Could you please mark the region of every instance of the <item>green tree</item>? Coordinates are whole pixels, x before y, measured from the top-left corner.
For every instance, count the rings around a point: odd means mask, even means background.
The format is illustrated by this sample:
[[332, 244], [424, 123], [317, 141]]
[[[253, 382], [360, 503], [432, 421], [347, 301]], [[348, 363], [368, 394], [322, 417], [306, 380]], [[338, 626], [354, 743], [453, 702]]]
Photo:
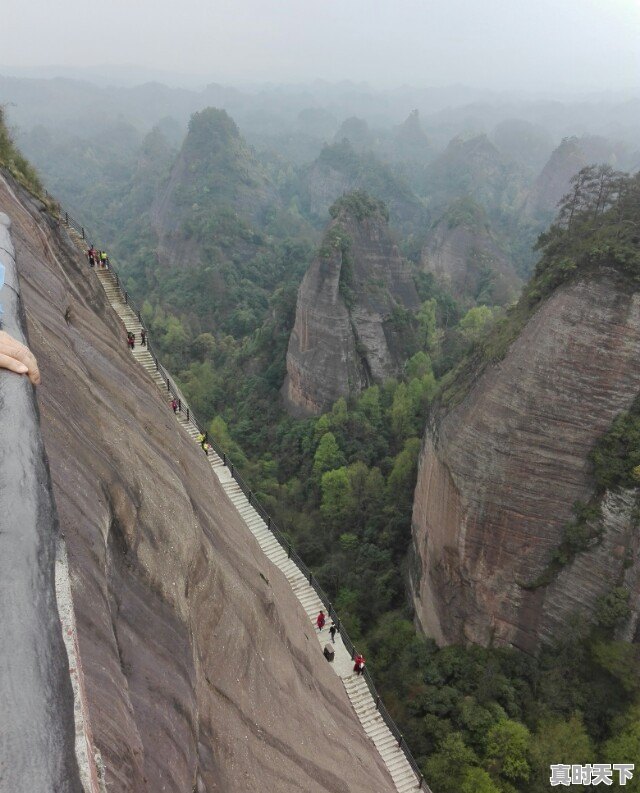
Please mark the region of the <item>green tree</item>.
[[406, 384], [401, 382], [397, 387], [394, 394], [391, 410], [391, 425], [393, 433], [398, 440], [403, 440], [417, 431], [416, 422], [416, 407]]
[[216, 416], [211, 421], [208, 429], [210, 438], [216, 442], [223, 452], [229, 455], [234, 463], [241, 466], [247, 465], [247, 458], [238, 444], [234, 441], [229, 432], [228, 426], [221, 416]]
[[418, 340], [422, 349], [434, 356], [438, 354], [443, 334], [438, 328], [437, 319], [437, 302], [435, 298], [432, 298], [423, 302], [421, 307], [417, 314], [418, 324]]
[[635, 769], [634, 778], [627, 783], [625, 789], [631, 793], [640, 793], [640, 775], [637, 771], [640, 766], [640, 705], [636, 704], [630, 708], [625, 715], [614, 720], [612, 727], [613, 737], [606, 741], [602, 748], [603, 762], [620, 764], [627, 763], [634, 763]]
[[478, 759], [474, 752], [465, 744], [462, 734], [455, 732], [446, 736], [440, 745], [437, 752], [428, 759], [424, 767], [424, 775], [433, 791], [440, 793], [460, 793], [460, 789], [470, 767], [477, 765]]
[[460, 793], [500, 793], [500, 788], [496, 786], [490, 775], [484, 770], [478, 767], [466, 768], [460, 789]]
[[494, 311], [486, 305], [482, 305], [471, 308], [459, 322], [459, 326], [463, 337], [466, 341], [471, 342], [479, 340], [486, 330], [492, 324], [494, 317]]
[[631, 643], [623, 641], [592, 641], [590, 646], [591, 656], [596, 663], [610, 675], [617, 680], [625, 691], [632, 695], [636, 695], [640, 689], [640, 676], [638, 672], [640, 660], [640, 648], [637, 643]]
[[631, 612], [629, 604], [629, 591], [622, 587], [615, 587], [608, 593], [598, 599], [596, 606], [596, 619], [598, 624], [602, 627], [610, 630], [615, 628], [624, 623], [628, 618]]
[[349, 518], [352, 501], [352, 491], [347, 468], [343, 467], [334, 470], [326, 471], [321, 477], [321, 497], [320, 512], [325, 523], [332, 529], [343, 528], [348, 528], [345, 524]]
[[363, 391], [358, 400], [356, 408], [357, 412], [361, 413], [375, 428], [380, 425], [382, 417], [382, 409], [380, 399], [380, 386], [374, 385]]
[[345, 458], [337, 442], [335, 435], [331, 432], [327, 432], [321, 438], [315, 453], [312, 471], [313, 475], [316, 480], [320, 479], [325, 472], [344, 466]]
[[530, 768], [528, 755], [531, 737], [526, 725], [505, 718], [492, 727], [488, 734], [486, 755], [488, 759], [490, 770], [511, 782], [526, 782], [530, 775]]
[[364, 463], [359, 461], [348, 467], [348, 474], [350, 485], [351, 500], [349, 506], [349, 520], [353, 527], [363, 528], [369, 516], [375, 515], [379, 508], [381, 500], [384, 494], [384, 480], [379, 470], [375, 468], [370, 470]]
[[424, 351], [417, 351], [407, 362], [405, 366], [405, 371], [407, 380], [412, 380], [415, 378], [421, 379], [425, 375], [432, 372], [432, 365], [430, 357]]
[[422, 442], [417, 438], [409, 438], [405, 443], [402, 451], [396, 456], [387, 484], [389, 498], [398, 500], [409, 497], [410, 499], [415, 485], [415, 477], [418, 459]]
[[550, 764], [584, 764], [593, 762], [594, 754], [594, 747], [586, 731], [580, 715], [575, 712], [569, 719], [550, 722], [546, 721], [539, 726], [531, 741], [530, 752], [531, 774], [528, 793], [547, 793], [549, 789]]

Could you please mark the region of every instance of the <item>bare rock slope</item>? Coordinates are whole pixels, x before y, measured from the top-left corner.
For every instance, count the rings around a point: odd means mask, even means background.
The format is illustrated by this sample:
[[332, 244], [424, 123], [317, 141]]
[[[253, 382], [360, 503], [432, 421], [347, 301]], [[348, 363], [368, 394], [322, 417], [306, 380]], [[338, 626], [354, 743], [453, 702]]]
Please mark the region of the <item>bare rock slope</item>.
[[521, 282], [511, 262], [491, 232], [482, 209], [469, 200], [462, 200], [452, 205], [431, 231], [421, 257], [423, 270], [432, 274], [455, 298], [468, 305], [476, 301], [502, 306], [517, 297]]
[[296, 415], [318, 414], [339, 398], [353, 396], [369, 385], [397, 374], [401, 359], [401, 337], [395, 317], [398, 309], [414, 311], [420, 304], [409, 266], [402, 258], [392, 239], [383, 205], [358, 191], [341, 199], [331, 208], [333, 217], [318, 255], [305, 275], [298, 293], [295, 324], [290, 338], [287, 356], [287, 372], [283, 393], [287, 408]]
[[632, 636], [637, 627], [640, 580], [637, 548], [639, 539], [633, 516], [633, 500], [623, 493], [607, 496], [602, 506], [603, 541], [568, 562], [547, 585], [537, 585], [561, 541], [575, 501], [587, 502], [595, 491], [589, 452], [621, 411], [628, 409], [640, 390], [640, 296], [615, 271], [606, 269], [558, 288], [529, 319], [501, 362], [488, 365], [472, 382], [464, 397], [454, 406], [441, 405], [427, 427], [420, 461], [413, 516], [413, 591], [418, 617], [426, 631], [443, 643], [463, 641], [509, 644], [534, 652], [541, 642], [560, 635], [576, 612], [592, 618], [598, 598], [621, 583], [630, 591], [633, 617], [628, 628]]
[[368, 790], [386, 792], [393, 786], [374, 747], [363, 734], [340, 682], [322, 656], [308, 620], [284, 578], [266, 559], [216, 481], [199, 450], [181, 433], [160, 393], [127, 352], [123, 331], [102, 290], [64, 232], [37, 206], [8, 181], [0, 180], [0, 209], [10, 216], [31, 344], [41, 363], [43, 383], [38, 392], [44, 440], [49, 459], [61, 528], [67, 540], [80, 646], [94, 737], [105, 763], [108, 791], [137, 793], [237, 791], [243, 793], [268, 789], [284, 793]]

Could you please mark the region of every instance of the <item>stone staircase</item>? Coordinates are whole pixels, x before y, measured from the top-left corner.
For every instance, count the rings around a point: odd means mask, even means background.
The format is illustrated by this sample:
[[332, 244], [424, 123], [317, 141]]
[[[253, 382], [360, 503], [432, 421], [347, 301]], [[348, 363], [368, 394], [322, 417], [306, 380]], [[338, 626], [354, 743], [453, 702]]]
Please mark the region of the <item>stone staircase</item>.
[[[335, 642], [335, 656], [331, 666], [342, 680], [349, 698], [364, 730], [376, 746], [390, 774], [398, 793], [421, 789], [431, 793], [424, 781], [420, 782], [394, 736], [381, 716], [365, 680], [353, 672], [353, 661], [338, 633]], [[315, 624], [317, 615], [324, 606], [313, 587], [270, 530], [233, 477], [230, 470], [216, 453], [210, 448], [208, 460], [224, 491], [270, 561], [283, 572], [310, 620], [318, 636], [320, 649], [330, 642], [328, 625], [319, 633]], [[165, 379], [156, 366], [155, 360], [147, 348], [141, 345], [141, 324], [136, 314], [126, 302], [115, 276], [110, 270], [97, 268], [96, 272], [110, 303], [124, 324], [122, 344], [126, 344], [126, 331], [135, 335], [135, 347], [132, 354], [166, 396], [168, 407], [172, 398]], [[176, 415], [177, 420], [196, 443], [199, 431], [193, 420], [180, 410]]]

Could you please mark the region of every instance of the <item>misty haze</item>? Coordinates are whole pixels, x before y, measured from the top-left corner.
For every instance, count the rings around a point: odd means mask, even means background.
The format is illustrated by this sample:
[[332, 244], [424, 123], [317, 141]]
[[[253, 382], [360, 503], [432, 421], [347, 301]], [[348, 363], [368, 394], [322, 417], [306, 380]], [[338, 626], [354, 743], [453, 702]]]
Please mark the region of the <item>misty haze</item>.
[[640, 0], [436, 0], [204, 3], [7, 1], [0, 30], [0, 583], [0, 793], [408, 793], [546, 793], [563, 787], [640, 790]]

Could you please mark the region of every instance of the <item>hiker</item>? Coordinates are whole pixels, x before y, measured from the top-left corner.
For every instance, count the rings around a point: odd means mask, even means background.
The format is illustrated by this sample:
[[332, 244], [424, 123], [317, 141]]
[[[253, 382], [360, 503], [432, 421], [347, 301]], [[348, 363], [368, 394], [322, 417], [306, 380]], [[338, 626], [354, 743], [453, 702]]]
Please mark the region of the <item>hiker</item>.
[[208, 457], [210, 446], [211, 445], [207, 442], [205, 442], [202, 447], [204, 451], [206, 456]]
[[34, 386], [40, 384], [40, 375], [36, 359], [28, 348], [12, 337], [4, 331], [0, 331], [0, 369], [6, 369], [13, 372], [26, 375]]
[[92, 244], [87, 251], [87, 256], [89, 263], [90, 267], [94, 267], [96, 262], [96, 253], [97, 253]]
[[100, 254], [100, 262], [102, 266], [104, 266], [107, 270], [109, 267], [109, 260], [106, 251], [101, 251]]
[[325, 624], [326, 619], [323, 610], [320, 610], [316, 620], [316, 624], [319, 631], [323, 631], [322, 630]]
[[354, 672], [359, 675], [361, 675], [364, 669], [365, 665], [365, 659], [363, 655], [359, 653], [357, 653], [354, 659]]
[[199, 440], [201, 444], [202, 449], [206, 452], [208, 451], [205, 448], [206, 445], [208, 448], [208, 431], [205, 431], [200, 437], [199, 435]]
[[178, 407], [178, 403], [176, 399], [174, 397], [171, 402], [171, 406], [173, 410], [174, 414], [178, 413], [177, 412]]
[[335, 636], [337, 631], [337, 627], [333, 621], [329, 629], [330, 636], [333, 643], [335, 643]]
[[130, 349], [134, 351], [135, 345], [135, 337], [133, 333], [129, 331], [127, 334], [127, 343]]
[[141, 328], [141, 346], [146, 346], [146, 330], [143, 328]]

